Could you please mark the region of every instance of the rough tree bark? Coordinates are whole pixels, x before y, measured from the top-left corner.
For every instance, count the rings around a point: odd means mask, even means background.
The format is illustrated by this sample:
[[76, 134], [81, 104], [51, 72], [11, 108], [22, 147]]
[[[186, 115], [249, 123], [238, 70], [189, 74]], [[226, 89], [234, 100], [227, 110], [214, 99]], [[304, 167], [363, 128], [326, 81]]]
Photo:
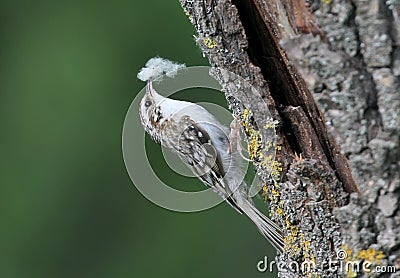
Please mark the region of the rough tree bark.
[[[235, 117], [241, 120], [248, 139], [250, 154], [269, 200], [271, 216], [284, 229], [286, 248], [277, 258], [286, 265], [279, 272], [280, 277], [299, 277], [304, 276], [335, 277], [343, 275], [363, 276], [396, 275], [361, 272], [344, 274], [340, 269], [332, 270], [327, 263], [337, 258], [337, 250], [347, 250], [347, 260], [370, 261], [374, 265], [392, 265], [400, 269], [400, 174], [399, 153], [400, 63], [400, 1], [356, 0], [181, 0], [181, 4], [197, 32], [196, 40], [213, 68], [211, 74], [220, 82]], [[279, 139], [278, 144], [271, 144], [277, 151], [276, 157], [271, 159], [265, 155], [265, 150], [271, 148], [265, 128], [252, 119], [263, 117], [266, 108], [279, 123], [277, 126], [267, 118], [264, 124], [275, 127]], [[299, 263], [310, 260], [316, 268], [297, 271], [288, 267], [292, 261]], [[251, 83], [254, 88], [247, 88], [224, 71], [235, 73]], [[261, 92], [261, 97], [254, 93], [254, 89]]]

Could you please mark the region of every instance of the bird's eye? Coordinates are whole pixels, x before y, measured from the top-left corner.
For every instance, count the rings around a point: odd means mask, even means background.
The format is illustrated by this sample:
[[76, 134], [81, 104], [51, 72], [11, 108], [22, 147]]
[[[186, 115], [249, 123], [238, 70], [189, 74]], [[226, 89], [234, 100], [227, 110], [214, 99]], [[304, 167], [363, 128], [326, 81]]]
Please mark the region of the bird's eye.
[[152, 104], [153, 103], [149, 100], [148, 99], [145, 103], [145, 107], [147, 108], [151, 106]]

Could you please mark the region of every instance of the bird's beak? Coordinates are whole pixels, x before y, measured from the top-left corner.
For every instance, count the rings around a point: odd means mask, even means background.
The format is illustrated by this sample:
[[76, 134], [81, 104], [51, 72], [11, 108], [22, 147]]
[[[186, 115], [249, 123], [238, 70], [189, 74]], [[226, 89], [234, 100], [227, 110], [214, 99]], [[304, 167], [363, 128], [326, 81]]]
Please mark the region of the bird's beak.
[[163, 97], [157, 93], [157, 92], [153, 87], [152, 81], [150, 79], [149, 81], [147, 81], [146, 89], [146, 93], [157, 105], [165, 98]]
[[150, 80], [147, 81], [146, 89], [146, 93], [150, 94], [150, 96], [154, 96], [152, 95], [154, 88], [153, 90], [152, 81]]

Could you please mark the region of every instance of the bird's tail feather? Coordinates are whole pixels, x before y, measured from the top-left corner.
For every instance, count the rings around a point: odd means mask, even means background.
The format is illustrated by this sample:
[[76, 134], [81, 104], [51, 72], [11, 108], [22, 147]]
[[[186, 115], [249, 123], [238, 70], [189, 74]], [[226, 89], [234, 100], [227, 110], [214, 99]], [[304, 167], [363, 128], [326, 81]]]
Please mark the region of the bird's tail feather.
[[240, 206], [240, 208], [249, 218], [257, 227], [261, 234], [280, 252], [282, 252], [284, 245], [283, 236], [280, 228], [271, 220], [259, 211], [252, 203], [247, 200], [243, 200]]

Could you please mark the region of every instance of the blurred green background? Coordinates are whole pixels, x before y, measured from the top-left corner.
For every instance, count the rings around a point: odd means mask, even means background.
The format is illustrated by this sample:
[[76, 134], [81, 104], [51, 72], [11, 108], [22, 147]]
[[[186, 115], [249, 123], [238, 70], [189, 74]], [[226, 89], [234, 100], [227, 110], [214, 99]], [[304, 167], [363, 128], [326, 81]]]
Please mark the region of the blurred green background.
[[[192, 65], [208, 65], [193, 40], [194, 30], [176, 1], [155, 0], [143, 1], [0, 1], [0, 155], [0, 278], [49, 277], [269, 277], [269, 273], [259, 273], [255, 266], [271, 248], [246, 218], [236, 213], [226, 203], [200, 213], [177, 213], [160, 208], [141, 196], [126, 173], [121, 150], [121, 135], [124, 118], [130, 103], [145, 84], [135, 78], [138, 71], [150, 57], [157, 55]], [[171, 170], [163, 167], [157, 170], [168, 176]], [[159, 155], [159, 148], [151, 148], [153, 157]]]

